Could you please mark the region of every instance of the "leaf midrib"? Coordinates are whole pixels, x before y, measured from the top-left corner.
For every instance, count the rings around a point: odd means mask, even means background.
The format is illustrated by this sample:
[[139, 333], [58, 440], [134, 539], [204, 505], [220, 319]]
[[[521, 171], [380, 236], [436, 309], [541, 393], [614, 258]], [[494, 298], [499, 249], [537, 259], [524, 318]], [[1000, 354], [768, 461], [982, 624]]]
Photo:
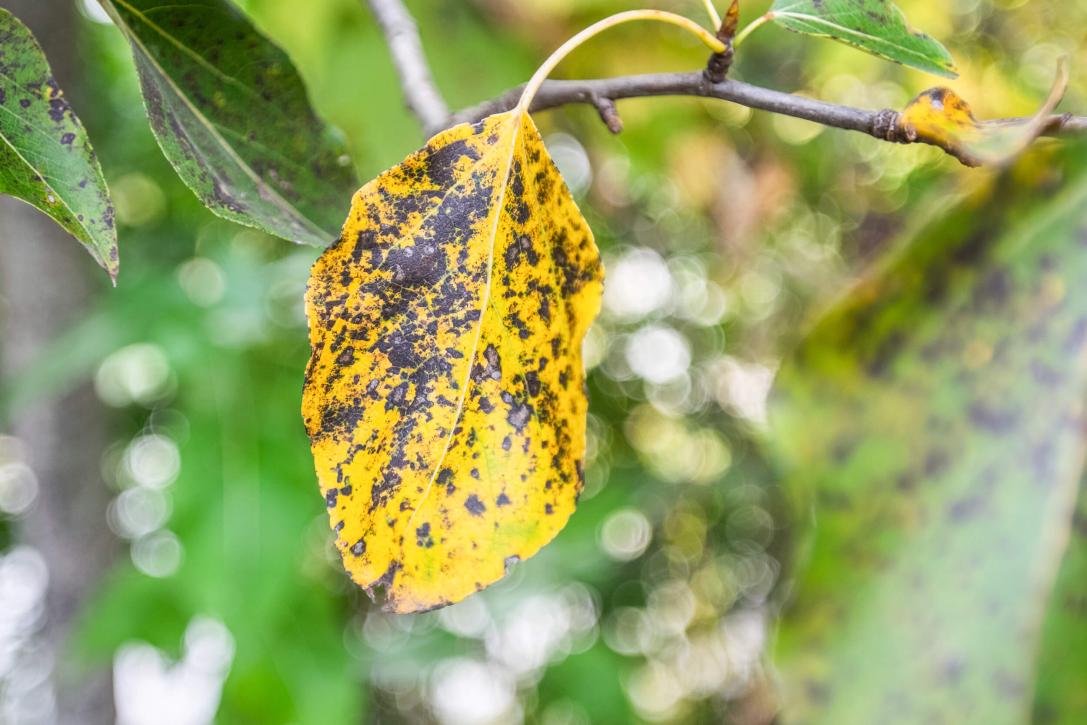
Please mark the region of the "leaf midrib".
[[515, 115], [511, 114], [510, 121], [515, 127], [510, 143], [510, 149], [501, 178], [501, 188], [495, 207], [494, 221], [491, 228], [486, 277], [486, 285], [480, 307], [480, 315], [471, 352], [467, 357], [466, 375], [463, 381], [460, 399], [440, 455], [435, 464], [427, 486], [407, 522], [404, 530], [409, 531], [414, 519], [426, 502], [451, 446], [457, 427], [464, 414], [464, 408], [472, 381], [473, 366], [478, 352], [493, 287], [493, 270], [498, 231], [502, 216], [514, 158], [522, 130], [523, 118], [521, 112]]

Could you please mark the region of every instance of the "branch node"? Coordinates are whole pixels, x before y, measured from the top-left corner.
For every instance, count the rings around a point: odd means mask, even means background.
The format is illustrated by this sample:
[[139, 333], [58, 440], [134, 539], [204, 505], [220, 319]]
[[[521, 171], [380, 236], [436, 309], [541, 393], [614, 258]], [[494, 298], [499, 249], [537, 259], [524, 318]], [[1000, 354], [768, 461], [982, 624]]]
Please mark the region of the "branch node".
[[612, 134], [620, 134], [623, 130], [624, 124], [613, 99], [605, 97], [594, 96], [592, 102], [599, 114], [601, 119]]
[[735, 53], [733, 42], [737, 32], [739, 23], [739, 0], [733, 1], [715, 36], [725, 45], [725, 50], [720, 53], [712, 54], [704, 71], [704, 78], [711, 84], [721, 83], [725, 80], [732, 65]]
[[703, 73], [705, 80], [711, 84], [721, 83], [726, 79], [734, 58], [734, 52], [731, 41], [728, 41], [726, 52], [711, 55], [709, 62]]
[[893, 109], [884, 109], [874, 114], [871, 125], [870, 134], [878, 139], [896, 143], [912, 143], [908, 129], [903, 128], [901, 124], [901, 114]]

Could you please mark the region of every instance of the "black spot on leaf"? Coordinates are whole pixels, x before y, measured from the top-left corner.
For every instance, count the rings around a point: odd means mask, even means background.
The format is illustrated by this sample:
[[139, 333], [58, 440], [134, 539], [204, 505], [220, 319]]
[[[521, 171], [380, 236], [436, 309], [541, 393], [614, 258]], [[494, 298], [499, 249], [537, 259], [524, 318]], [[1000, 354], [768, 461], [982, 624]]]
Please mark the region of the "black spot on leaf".
[[467, 510], [473, 515], [481, 515], [486, 511], [486, 507], [476, 494], [471, 494], [466, 498], [464, 505]]

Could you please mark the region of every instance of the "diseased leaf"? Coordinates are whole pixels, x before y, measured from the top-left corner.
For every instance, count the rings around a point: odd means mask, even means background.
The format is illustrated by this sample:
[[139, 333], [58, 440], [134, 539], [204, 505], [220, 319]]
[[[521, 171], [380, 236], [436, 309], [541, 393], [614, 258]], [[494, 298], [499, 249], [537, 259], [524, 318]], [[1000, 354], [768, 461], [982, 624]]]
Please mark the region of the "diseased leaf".
[[902, 12], [895, 4], [886, 0], [775, 0], [770, 12], [773, 19], [785, 28], [796, 32], [831, 38], [892, 61], [938, 75], [954, 78], [957, 74], [951, 55], [942, 44], [929, 36], [911, 29]]
[[501, 578], [511, 563], [530, 557], [557, 534], [573, 511], [581, 486], [587, 413], [580, 342], [601, 305], [602, 267], [594, 239], [527, 113], [512, 111], [438, 134], [427, 146], [362, 188], [356, 195], [340, 241], [325, 252], [313, 268], [307, 295], [312, 355], [306, 375], [303, 410], [320, 482], [346, 569], [362, 588], [384, 587], [386, 609], [397, 612], [421, 611], [455, 602]]
[[27, 202], [51, 217], [82, 244], [115, 281], [118, 270], [118, 252], [113, 208], [101, 169], [82, 124], [71, 108], [54, 78], [43, 51], [28, 29], [8, 11], [0, 8], [0, 192]]
[[100, 0], [131, 43], [149, 120], [162, 150], [179, 175], [209, 209], [223, 218], [261, 229], [284, 239], [324, 247], [335, 237], [351, 194], [358, 185], [343, 142], [312, 110], [302, 81], [285, 53], [257, 31], [228, 0], [190, 0], [182, 4], [165, 0]]
[[[906, 725], [932, 722], [1023, 723], [1030, 709], [1033, 667], [1041, 616], [1066, 539], [1084, 460], [1084, 401], [1087, 397], [1087, 296], [1079, 282], [1087, 272], [1087, 166], [1081, 153], [1047, 164], [1024, 189], [1027, 170], [1004, 176], [994, 187], [930, 224], [904, 254], [854, 291], [818, 324], [783, 368], [776, 386], [772, 419], [787, 478], [801, 510], [814, 497], [815, 524], [807, 564], [795, 584], [796, 598], [780, 629], [778, 660], [786, 687], [786, 722]], [[1070, 179], [1060, 185], [1061, 165]]]
[[1051, 599], [1043, 632], [1041, 654], [1037, 669], [1034, 714], [1033, 722], [1037, 725], [1080, 725], [1087, 721], [1087, 601], [1087, 487], [1081, 482], [1080, 500], [1073, 522], [1072, 538], [1064, 559], [1055, 591]]
[[969, 166], [998, 165], [1006, 163], [1024, 151], [1043, 133], [1052, 113], [1063, 97], [1068, 84], [1069, 76], [1066, 63], [1062, 62], [1049, 97], [1041, 109], [1031, 118], [1008, 121], [977, 122], [969, 104], [948, 88], [934, 88], [924, 92], [911, 102], [899, 117], [899, 127], [903, 137], [912, 142], [920, 141], [941, 147]]

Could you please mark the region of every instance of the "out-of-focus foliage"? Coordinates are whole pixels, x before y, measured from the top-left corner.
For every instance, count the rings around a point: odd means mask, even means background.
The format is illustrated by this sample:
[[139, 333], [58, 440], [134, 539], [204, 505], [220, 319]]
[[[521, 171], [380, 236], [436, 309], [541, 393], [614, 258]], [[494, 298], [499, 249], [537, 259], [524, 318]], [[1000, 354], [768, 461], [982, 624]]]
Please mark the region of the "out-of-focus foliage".
[[179, 175], [210, 210], [224, 218], [263, 230], [284, 239], [324, 247], [336, 237], [349, 197], [357, 183], [342, 139], [316, 116], [309, 105], [305, 87], [283, 51], [258, 32], [228, 0], [193, 0], [181, 6], [169, 0], [103, 0], [103, 5], [130, 42], [150, 123], [162, 150]]
[[505, 576], [510, 566], [531, 557], [563, 528], [576, 506], [584, 464], [587, 406], [581, 344], [601, 305], [603, 268], [593, 234], [552, 160], [530, 115], [519, 107], [472, 125], [463, 124], [436, 135], [425, 147], [363, 187], [355, 197], [341, 239], [315, 263], [306, 295], [312, 355], [307, 371], [302, 409], [337, 546], [352, 578], [365, 589], [384, 588], [386, 611], [413, 613], [460, 601]]
[[[116, 29], [87, 20], [80, 39], [95, 102], [84, 115], [114, 193], [127, 264], [121, 284], [35, 364], [0, 388], [2, 416], [18, 415], [29, 400], [91, 376], [101, 396], [115, 406], [114, 444], [101, 464], [117, 495], [110, 523], [129, 544], [129, 556], [103, 581], [98, 604], [83, 617], [84, 657], [115, 658], [121, 707], [131, 713], [151, 684], [173, 674], [176, 710], [207, 697], [222, 723], [416, 722], [482, 723], [509, 715], [543, 723], [759, 721], [766, 708], [760, 661], [775, 585], [793, 537], [774, 479], [758, 453], [766, 390], [780, 358], [819, 303], [834, 295], [933, 203], [978, 175], [930, 147], [902, 147], [711, 101], [643, 98], [619, 104], [627, 130], [613, 138], [591, 108], [574, 107], [534, 117], [596, 233], [609, 271], [601, 319], [586, 338], [590, 408], [585, 491], [576, 513], [558, 538], [496, 587], [437, 613], [393, 617], [372, 608], [340, 570], [297, 409], [308, 348], [301, 306], [305, 280], [317, 254], [232, 225], [206, 212], [164, 161], [147, 126], [128, 49]], [[364, 179], [395, 164], [424, 141], [403, 105], [384, 41], [358, 0], [268, 0], [241, 2], [258, 28], [289, 52], [320, 115], [344, 130]], [[963, 76], [953, 87], [981, 117], [1030, 114], [1048, 90], [1056, 57], [1071, 52], [1073, 69], [1086, 68], [1087, 2], [900, 1], [912, 24], [948, 42]], [[558, 43], [608, 13], [631, 9], [627, 0], [410, 0], [438, 80], [453, 106], [469, 105], [523, 82]], [[847, 48], [767, 26], [742, 45], [733, 72], [740, 79], [869, 108], [903, 108], [932, 78]], [[668, 29], [642, 25], [615, 30], [571, 56], [558, 75], [584, 77], [699, 68], [707, 53]], [[1075, 72], [1066, 107], [1087, 108], [1083, 73]], [[701, 18], [700, 2], [664, 1], [652, 4]], [[15, 516], [32, 488], [19, 482], [9, 500]], [[744, 2], [744, 22], [764, 14], [770, 2]], [[23, 548], [6, 554], [7, 572], [29, 560]]]
[[25, 25], [6, 10], [0, 8], [0, 167], [0, 193], [8, 194], [27, 202], [48, 215], [82, 243], [98, 263], [113, 277], [118, 273], [118, 256], [114, 211], [105, 182], [84, 128], [56, 82], [40, 46]]
[[1049, 607], [1042, 635], [1042, 644], [1035, 685], [1034, 721], [1039, 725], [1074, 725], [1087, 719], [1087, 694], [1083, 685], [1083, 676], [1087, 669], [1087, 488], [1081, 488], [1079, 501], [1072, 522], [1071, 538]]
[[935, 215], [901, 256], [854, 290], [836, 311], [824, 317], [779, 373], [775, 394], [773, 439], [787, 461], [788, 478], [804, 500], [814, 499], [814, 543], [798, 574], [795, 599], [782, 626], [777, 660], [786, 686], [786, 718], [799, 723], [1022, 722], [1030, 707], [1038, 628], [1067, 539], [1084, 462], [1083, 412], [1087, 389], [1087, 297], [1078, 293], [1074, 280], [1087, 273], [1084, 155], [1068, 149], [993, 180], [957, 208]]

